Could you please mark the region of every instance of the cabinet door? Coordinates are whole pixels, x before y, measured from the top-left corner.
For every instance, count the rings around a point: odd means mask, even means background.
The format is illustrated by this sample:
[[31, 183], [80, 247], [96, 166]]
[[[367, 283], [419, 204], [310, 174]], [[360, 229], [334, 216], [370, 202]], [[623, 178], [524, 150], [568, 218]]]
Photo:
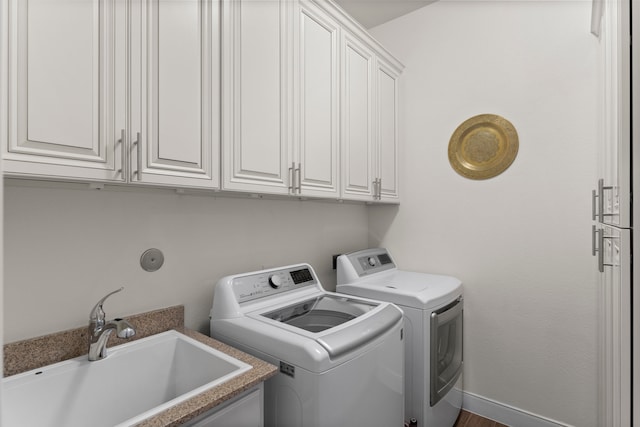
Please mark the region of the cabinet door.
[[339, 191], [338, 182], [339, 170], [338, 149], [339, 126], [338, 113], [338, 63], [339, 53], [338, 24], [310, 1], [300, 2], [296, 31], [298, 44], [296, 48], [297, 82], [296, 88], [297, 100], [294, 112], [297, 125], [294, 152], [294, 158], [297, 162], [296, 173], [296, 182], [299, 194], [323, 197], [338, 197]]
[[234, 399], [226, 404], [221, 405], [221, 408], [214, 408], [210, 413], [206, 413], [202, 418], [188, 424], [188, 427], [260, 427], [264, 426], [263, 389], [262, 383], [258, 388], [246, 393], [242, 396]]
[[131, 144], [131, 180], [149, 183], [196, 187], [219, 187], [219, 5], [218, 1], [196, 0], [157, 0], [135, 2], [132, 12], [132, 37], [131, 50], [132, 84], [130, 140]]
[[631, 425], [631, 301], [631, 267], [630, 230], [602, 226], [599, 248], [602, 252], [600, 260], [599, 293], [599, 359], [600, 363], [599, 378], [600, 425], [608, 427], [627, 426]]
[[8, 88], [8, 139], [2, 149], [5, 173], [10, 175], [52, 177], [68, 179], [124, 180], [121, 164], [124, 141], [120, 129], [124, 129], [123, 116], [119, 116], [124, 100], [124, 86], [116, 84], [123, 72], [124, 56], [124, 21], [124, 2], [92, 0], [7, 0], [8, 22], [2, 30], [8, 43], [8, 65], [8, 73], [2, 73]]
[[629, 18], [630, 14], [629, 2], [605, 2], [605, 23], [601, 37], [605, 60], [604, 75], [604, 133], [598, 148], [599, 176], [603, 181], [603, 188], [599, 189], [602, 200], [602, 222], [620, 227], [631, 227], [631, 88], [630, 63], [631, 59]]
[[291, 53], [291, 11], [293, 2], [285, 0], [223, 0], [223, 69], [222, 73], [223, 189], [286, 194], [290, 191], [292, 168], [289, 142], [292, 128], [290, 117], [292, 87], [291, 78], [292, 57]]
[[357, 39], [345, 32], [342, 44], [343, 54], [342, 75], [342, 107], [341, 111], [342, 119], [341, 127], [342, 137], [342, 196], [346, 199], [373, 200], [373, 181], [377, 178], [374, 173], [373, 118], [373, 99], [374, 55], [372, 51]]
[[379, 196], [381, 200], [399, 202], [398, 179], [398, 128], [397, 124], [398, 116], [398, 74], [389, 67], [379, 60], [376, 69], [376, 82], [377, 88], [376, 93], [377, 127], [376, 131], [378, 176], [380, 180]]

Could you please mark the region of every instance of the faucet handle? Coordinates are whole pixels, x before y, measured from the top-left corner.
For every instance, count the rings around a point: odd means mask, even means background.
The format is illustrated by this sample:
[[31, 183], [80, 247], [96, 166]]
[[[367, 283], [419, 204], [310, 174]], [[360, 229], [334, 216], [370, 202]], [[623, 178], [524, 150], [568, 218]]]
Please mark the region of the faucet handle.
[[104, 322], [105, 318], [105, 313], [102, 307], [105, 300], [110, 296], [123, 290], [124, 290], [124, 286], [118, 289], [109, 293], [98, 301], [91, 311], [90, 314], [90, 321]]

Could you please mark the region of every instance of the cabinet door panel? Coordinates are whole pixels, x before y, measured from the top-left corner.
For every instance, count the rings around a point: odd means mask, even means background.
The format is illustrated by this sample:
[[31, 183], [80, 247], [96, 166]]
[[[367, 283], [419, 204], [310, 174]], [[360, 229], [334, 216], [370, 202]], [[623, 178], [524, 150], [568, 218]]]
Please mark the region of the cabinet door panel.
[[56, 1], [30, 0], [25, 4], [28, 24], [26, 33], [27, 53], [27, 117], [27, 138], [25, 146], [31, 142], [64, 146], [71, 152], [97, 155], [99, 148], [98, 118], [99, 106], [93, 101], [98, 98], [100, 37], [99, 28], [99, 6], [97, 2], [87, 2], [74, 5], [67, 1]]
[[370, 200], [373, 194], [372, 183], [374, 179], [373, 168], [372, 113], [372, 92], [373, 64], [374, 58], [372, 52], [349, 37], [346, 37], [344, 56], [343, 107], [343, 166], [343, 190], [346, 197]]
[[240, 53], [241, 80], [240, 101], [242, 128], [240, 137], [241, 141], [241, 170], [261, 172], [278, 178], [281, 170], [281, 88], [280, 73], [281, 69], [280, 56], [280, 11], [275, 2], [243, 2], [240, 25], [243, 30]]
[[[139, 107], [142, 111], [142, 124], [134, 118], [132, 125], [134, 129], [142, 129], [140, 137], [141, 145], [134, 144], [132, 179], [152, 183], [210, 187], [216, 187], [218, 183], [217, 171], [218, 129], [217, 109], [214, 105], [217, 100], [217, 82], [218, 3], [201, 0], [159, 0], [142, 5], [142, 15], [148, 18], [142, 21], [142, 49], [140, 53], [141, 62], [138, 67], [134, 62], [134, 69], [141, 72], [140, 94], [146, 95]], [[133, 99], [134, 111], [137, 102]]]
[[338, 25], [315, 8], [311, 9], [311, 5], [305, 4], [299, 16], [299, 38], [300, 42], [298, 63], [300, 80], [299, 87], [300, 95], [299, 142], [297, 158], [302, 167], [300, 174], [302, 194], [326, 196], [338, 196], [338, 86], [337, 82], [338, 68]]
[[601, 385], [599, 399], [601, 405], [601, 425], [612, 426], [630, 426], [631, 402], [631, 332], [631, 250], [630, 245], [631, 231], [624, 229], [602, 226], [603, 237], [600, 248], [603, 252], [604, 270], [599, 276], [600, 365], [599, 380]]
[[124, 125], [116, 122], [114, 111], [116, 99], [121, 99], [122, 89], [115, 86], [115, 58], [121, 58], [122, 52], [114, 30], [120, 9], [114, 2], [59, 0], [11, 0], [9, 7], [11, 14], [8, 27], [10, 44], [9, 67], [9, 145], [3, 148], [6, 164], [5, 171], [11, 174], [31, 174], [72, 178], [124, 179], [119, 170], [123, 142], [116, 128]]
[[201, 51], [203, 44], [201, 25], [200, 6], [197, 1], [186, 1], [160, 1], [157, 13], [157, 27], [155, 28], [157, 40], [157, 62], [154, 66], [155, 70], [154, 80], [157, 92], [157, 116], [158, 130], [154, 141], [156, 157], [152, 161], [159, 162], [166, 160], [201, 166], [203, 161], [201, 152], [203, 132], [202, 114], [209, 100], [203, 97], [203, 75]]
[[287, 143], [290, 124], [286, 119], [290, 102], [288, 100], [289, 93], [287, 85], [290, 80], [290, 62], [286, 60], [289, 49], [286, 35], [290, 34], [286, 27], [289, 2], [268, 0], [242, 0], [223, 2], [223, 29], [227, 42], [224, 47], [223, 92], [223, 163], [224, 188], [233, 190], [260, 191], [275, 193], [287, 193], [289, 182], [289, 149]]
[[605, 2], [605, 24], [603, 28], [602, 40], [603, 52], [606, 65], [604, 69], [604, 133], [601, 137], [601, 142], [598, 147], [598, 175], [604, 180], [603, 203], [603, 222], [620, 227], [631, 227], [631, 221], [631, 135], [631, 77], [630, 73], [631, 49], [629, 49], [629, 36], [631, 32], [629, 25], [629, 2]]
[[377, 68], [377, 124], [378, 157], [379, 176], [381, 180], [380, 194], [381, 198], [398, 198], [398, 157], [397, 102], [397, 90], [398, 76], [380, 63]]

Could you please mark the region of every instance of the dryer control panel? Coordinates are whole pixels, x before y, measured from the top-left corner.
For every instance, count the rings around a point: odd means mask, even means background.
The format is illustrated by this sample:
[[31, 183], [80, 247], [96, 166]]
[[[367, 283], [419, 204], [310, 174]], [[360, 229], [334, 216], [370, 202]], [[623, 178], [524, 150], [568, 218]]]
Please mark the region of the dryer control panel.
[[271, 270], [267, 270], [242, 276], [238, 276], [233, 279], [233, 288], [237, 302], [242, 303], [260, 298], [269, 297], [281, 293], [302, 288], [308, 286], [317, 286], [318, 282], [314, 272], [308, 265], [298, 265], [279, 269]]
[[395, 268], [396, 266], [387, 250], [384, 248], [374, 248], [351, 253], [346, 255], [350, 263], [356, 274], [360, 277], [371, 274], [376, 273]]

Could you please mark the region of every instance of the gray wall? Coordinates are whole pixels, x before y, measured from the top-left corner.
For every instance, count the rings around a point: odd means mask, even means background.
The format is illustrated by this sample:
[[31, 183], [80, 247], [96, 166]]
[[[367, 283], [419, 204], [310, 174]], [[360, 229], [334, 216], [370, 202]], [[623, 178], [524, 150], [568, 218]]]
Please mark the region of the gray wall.
[[[5, 189], [5, 269], [4, 340], [9, 342], [84, 325], [94, 304], [109, 291], [125, 286], [125, 291], [114, 296], [105, 303], [105, 310], [110, 318], [184, 303], [187, 326], [208, 333], [208, 317], [212, 302], [214, 282], [225, 275], [308, 261], [316, 270], [324, 286], [335, 290], [335, 273], [332, 269], [331, 254], [367, 247], [367, 213], [364, 204], [326, 202], [222, 198], [209, 196], [181, 195], [169, 190], [90, 190], [85, 186], [67, 186], [12, 182]], [[143, 251], [153, 246], [164, 251], [165, 265], [159, 270], [150, 274], [140, 268], [139, 259]]]

